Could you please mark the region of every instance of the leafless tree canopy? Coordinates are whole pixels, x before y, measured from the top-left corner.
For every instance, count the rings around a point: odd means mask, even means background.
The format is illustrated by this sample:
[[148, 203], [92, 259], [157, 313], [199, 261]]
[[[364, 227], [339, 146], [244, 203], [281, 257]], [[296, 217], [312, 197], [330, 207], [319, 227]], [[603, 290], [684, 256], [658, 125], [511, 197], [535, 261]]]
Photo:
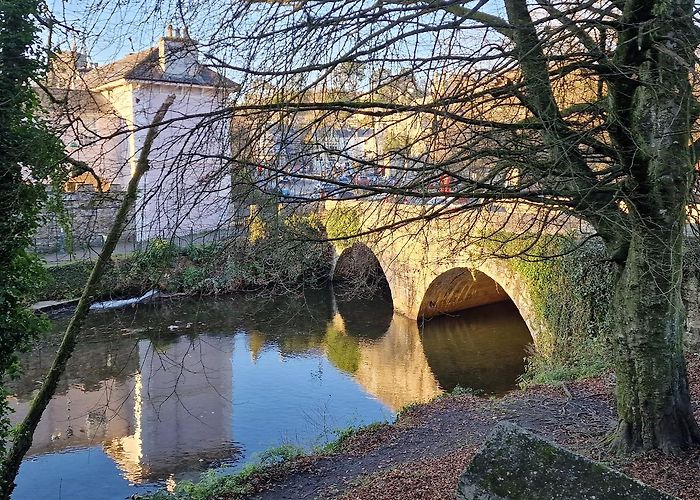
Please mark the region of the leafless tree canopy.
[[406, 224], [398, 207], [406, 203], [425, 206], [419, 218], [427, 220], [460, 212], [476, 213], [475, 221], [497, 209], [526, 215], [540, 223], [527, 230], [538, 235], [545, 225], [563, 226], [562, 218], [575, 217], [604, 240], [610, 259], [620, 265], [615, 295], [616, 355], [620, 424], [616, 441], [623, 449], [659, 447], [669, 451], [700, 441], [700, 433], [691, 413], [681, 344], [684, 309], [679, 295], [687, 214], [697, 213], [693, 201], [697, 144], [693, 143], [696, 120], [700, 112], [694, 88], [699, 14], [690, 0], [552, 1], [548, 0], [369, 2], [347, 0], [282, 2], [222, 2], [213, 0], [161, 2], [128, 0], [115, 5], [95, 1], [82, 15], [56, 10], [50, 41], [72, 36], [88, 47], [113, 29], [135, 44], [166, 21], [185, 28], [184, 60], [196, 45], [201, 63], [232, 81], [223, 107], [189, 116], [169, 116], [163, 122], [164, 128], [189, 120], [187, 140], [215, 122], [230, 128], [230, 147], [224, 151], [207, 148], [205, 132], [196, 159], [231, 174], [233, 192], [260, 200], [279, 195], [292, 207], [327, 198], [361, 198], [396, 210], [385, 215], [386, 226]]
[[[506, 2], [505, 6], [492, 2], [244, 2], [227, 5], [212, 0], [193, 2], [127, 2], [110, 10], [97, 1], [80, 15], [68, 12], [54, 27], [53, 42], [72, 36], [87, 48], [96, 43], [95, 57], [105, 57], [106, 27], [119, 27], [130, 44], [148, 45], [149, 28], [159, 34], [166, 22], [189, 27], [205, 65], [239, 84], [230, 93], [227, 107], [197, 118], [200, 128], [219, 120], [231, 125], [232, 144], [229, 152], [203, 150], [197, 161], [211, 154], [235, 179], [250, 203], [252, 187], [277, 194], [282, 176], [310, 181], [290, 203], [331, 196], [416, 202], [431, 200], [429, 215], [477, 208], [492, 200], [523, 201], [542, 214], [552, 208], [586, 219], [624, 254], [631, 227], [624, 220], [640, 178], [635, 173], [643, 146], [636, 131], [609, 104], [628, 98], [640, 76], [620, 56], [620, 36], [624, 35], [624, 2]], [[693, 67], [693, 59], [671, 48], [669, 57], [681, 68]], [[182, 139], [203, 144], [208, 138], [189, 129]]]

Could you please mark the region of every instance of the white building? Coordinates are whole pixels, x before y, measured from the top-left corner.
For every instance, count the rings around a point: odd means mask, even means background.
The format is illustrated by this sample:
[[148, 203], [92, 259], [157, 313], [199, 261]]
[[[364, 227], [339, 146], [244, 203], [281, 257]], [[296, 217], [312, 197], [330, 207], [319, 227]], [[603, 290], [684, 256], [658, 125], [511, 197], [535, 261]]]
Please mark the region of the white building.
[[231, 185], [230, 167], [226, 160], [230, 156], [229, 117], [226, 108], [230, 93], [237, 89], [237, 84], [200, 63], [196, 42], [187, 33], [170, 28], [157, 45], [103, 66], [91, 65], [75, 50], [59, 54], [48, 84], [57, 102], [50, 106], [72, 157], [92, 167], [96, 175], [84, 174], [73, 179], [67, 189], [77, 189], [86, 184], [101, 185], [103, 190], [117, 191], [124, 190], [133, 173], [149, 127], [156, 112], [169, 95], [175, 95], [175, 100], [168, 112], [149, 156], [150, 168], [141, 181], [132, 225], [138, 240], [202, 232], [224, 226], [228, 223]]

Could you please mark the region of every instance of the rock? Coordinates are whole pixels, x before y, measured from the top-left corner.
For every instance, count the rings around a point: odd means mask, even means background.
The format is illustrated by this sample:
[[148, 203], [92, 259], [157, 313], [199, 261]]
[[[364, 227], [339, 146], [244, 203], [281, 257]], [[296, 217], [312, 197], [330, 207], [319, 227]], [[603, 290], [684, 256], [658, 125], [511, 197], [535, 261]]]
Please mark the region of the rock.
[[553, 500], [557, 499], [576, 500], [614, 500], [618, 499], [653, 500], [669, 500], [675, 498], [660, 492], [606, 466], [583, 457], [539, 437], [513, 424], [501, 422], [494, 429], [482, 447], [462, 474], [457, 490], [457, 500]]

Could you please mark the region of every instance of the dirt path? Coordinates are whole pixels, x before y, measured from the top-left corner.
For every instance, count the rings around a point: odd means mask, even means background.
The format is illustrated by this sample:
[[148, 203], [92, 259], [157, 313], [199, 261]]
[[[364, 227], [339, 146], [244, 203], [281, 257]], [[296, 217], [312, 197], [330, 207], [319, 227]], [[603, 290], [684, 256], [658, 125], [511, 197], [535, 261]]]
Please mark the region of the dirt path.
[[484, 439], [495, 423], [504, 420], [513, 422], [591, 455], [604, 435], [615, 425], [610, 389], [599, 380], [573, 385], [565, 390], [540, 389], [515, 393], [497, 401], [467, 396], [451, 396], [414, 408], [402, 415], [397, 424], [363, 432], [347, 441], [340, 453], [308, 462], [259, 494], [256, 499], [296, 499], [341, 497], [350, 498], [397, 498], [401, 492], [404, 498], [447, 498], [453, 494], [457, 478], [473, 452]]

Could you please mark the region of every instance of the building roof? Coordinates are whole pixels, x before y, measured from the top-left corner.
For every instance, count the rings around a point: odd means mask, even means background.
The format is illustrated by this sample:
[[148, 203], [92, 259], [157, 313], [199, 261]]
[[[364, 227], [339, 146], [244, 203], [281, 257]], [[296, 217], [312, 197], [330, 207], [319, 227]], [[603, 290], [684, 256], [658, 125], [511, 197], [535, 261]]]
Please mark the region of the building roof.
[[82, 77], [87, 87], [93, 89], [122, 79], [204, 86], [215, 86], [229, 88], [234, 88], [238, 86], [235, 82], [201, 64], [197, 63], [193, 75], [175, 75], [163, 72], [159, 59], [159, 48], [156, 46], [128, 55], [121, 59], [103, 66], [94, 68], [86, 72]]

